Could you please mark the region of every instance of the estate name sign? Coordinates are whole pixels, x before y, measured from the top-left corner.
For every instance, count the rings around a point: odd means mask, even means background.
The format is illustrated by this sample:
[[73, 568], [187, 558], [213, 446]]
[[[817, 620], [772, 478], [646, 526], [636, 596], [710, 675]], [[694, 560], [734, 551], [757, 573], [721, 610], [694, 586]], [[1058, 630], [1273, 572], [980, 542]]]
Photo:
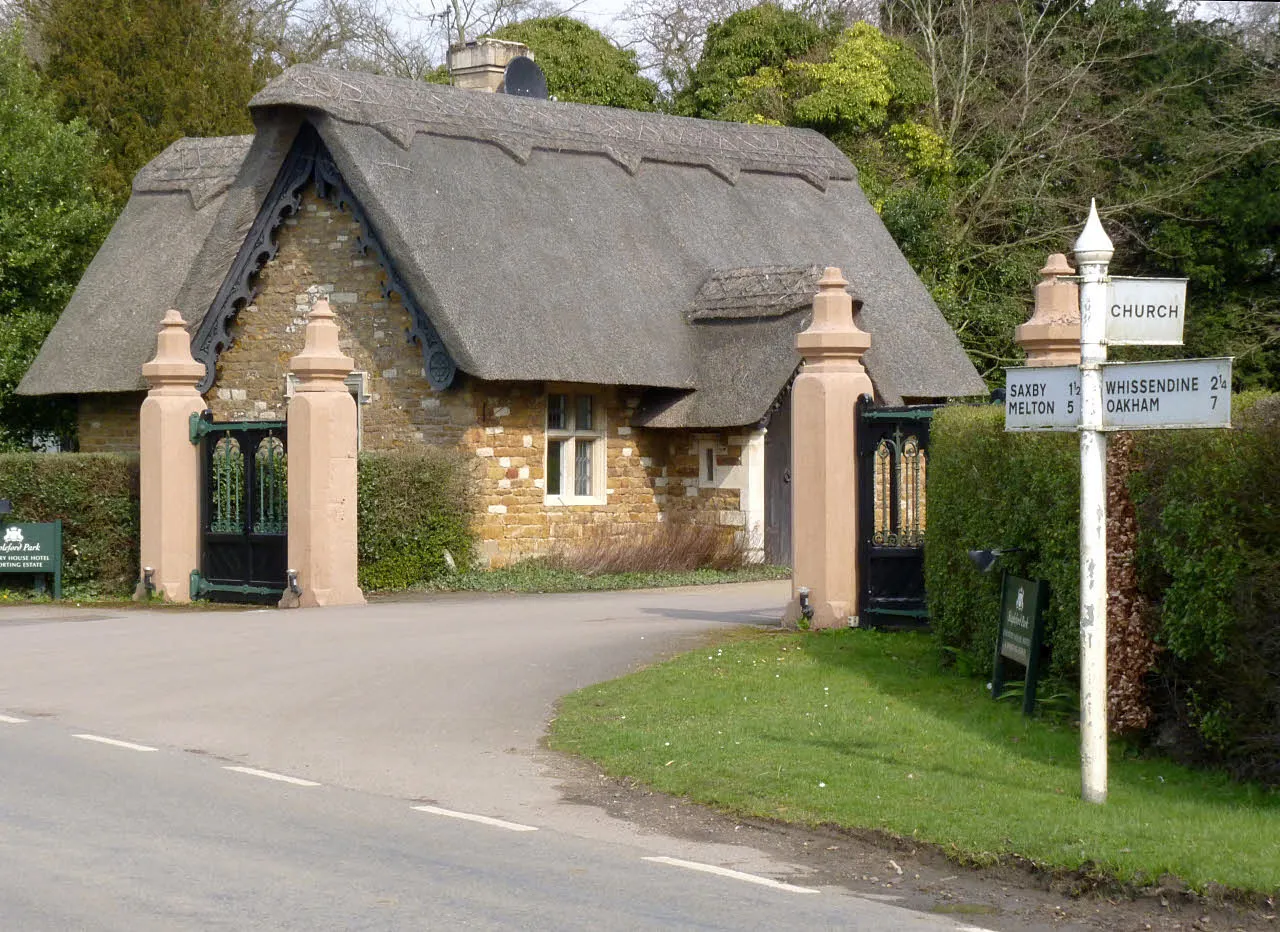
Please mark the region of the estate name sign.
[[61, 598], [62, 548], [62, 528], [59, 520], [46, 523], [0, 523], [0, 573], [49, 574], [53, 576], [54, 598]]
[[1000, 626], [992, 685], [993, 698], [999, 699], [1005, 685], [1004, 663], [1006, 659], [1023, 666], [1026, 670], [1022, 712], [1029, 716], [1033, 714], [1039, 669], [1039, 659], [1043, 636], [1043, 613], [1048, 600], [1048, 584], [1043, 580], [1032, 580], [1006, 574], [1003, 578], [1000, 617]]

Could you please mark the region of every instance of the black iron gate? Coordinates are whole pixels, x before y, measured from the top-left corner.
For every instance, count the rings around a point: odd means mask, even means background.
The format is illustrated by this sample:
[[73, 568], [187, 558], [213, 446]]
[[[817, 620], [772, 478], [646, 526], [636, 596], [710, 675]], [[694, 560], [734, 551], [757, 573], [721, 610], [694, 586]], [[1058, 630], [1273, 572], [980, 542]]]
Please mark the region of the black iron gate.
[[191, 597], [225, 601], [268, 602], [280, 599], [287, 585], [287, 491], [286, 422], [279, 421], [214, 422], [209, 411], [191, 419], [191, 442], [201, 446], [202, 482], [200, 494], [201, 568], [191, 574]]
[[858, 474], [859, 575], [861, 582], [859, 624], [865, 626], [922, 626], [928, 623], [923, 563], [927, 502], [926, 492], [930, 422], [937, 405], [875, 407], [867, 395], [857, 405], [856, 437]]

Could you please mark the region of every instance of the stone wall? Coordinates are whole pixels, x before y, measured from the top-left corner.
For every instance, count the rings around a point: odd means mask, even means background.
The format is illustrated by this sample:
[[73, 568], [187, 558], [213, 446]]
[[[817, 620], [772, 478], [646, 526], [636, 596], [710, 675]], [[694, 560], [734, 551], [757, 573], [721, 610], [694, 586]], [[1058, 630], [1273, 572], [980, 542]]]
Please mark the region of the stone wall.
[[[547, 387], [540, 383], [486, 383], [459, 373], [453, 388], [435, 393], [424, 378], [420, 348], [406, 338], [410, 316], [398, 299], [382, 295], [382, 274], [375, 260], [358, 251], [359, 227], [352, 215], [308, 192], [297, 215], [278, 230], [279, 253], [259, 274], [256, 302], [243, 309], [231, 329], [234, 344], [219, 358], [217, 378], [205, 399], [218, 420], [284, 420], [287, 404], [286, 371], [288, 360], [302, 350], [307, 312], [319, 295], [327, 295], [338, 322], [341, 350], [355, 359], [356, 370], [366, 373], [364, 402], [360, 406], [362, 449], [385, 450], [432, 444], [455, 446], [474, 454], [481, 498], [477, 526], [485, 561], [500, 564], [570, 546], [591, 534], [632, 534], [669, 519], [741, 529], [745, 525], [743, 448], [747, 438], [738, 432], [648, 431], [631, 426], [640, 390], [597, 386], [555, 386], [555, 392], [593, 393], [604, 420], [606, 494], [603, 504], [559, 505], [546, 503]], [[137, 450], [140, 395], [82, 396], [79, 414], [82, 450]], [[716, 482], [700, 480], [703, 448], [714, 443]]]
[[[479, 528], [483, 555], [496, 565], [562, 548], [568, 549], [589, 535], [617, 536], [639, 533], [666, 519], [740, 529], [744, 526], [742, 450], [747, 438], [726, 433], [634, 429], [630, 423], [639, 401], [639, 393], [613, 387], [569, 386], [564, 391], [594, 392], [604, 413], [605, 471], [607, 486], [604, 504], [552, 505], [546, 504], [546, 393], [540, 385], [497, 386], [490, 383], [477, 386], [484, 398], [478, 424], [465, 435], [463, 445], [474, 452], [480, 465], [482, 511]], [[715, 443], [718, 486], [701, 482], [699, 450], [704, 442]]]
[[137, 453], [139, 449], [139, 421], [141, 405], [146, 396], [144, 392], [132, 393], [88, 394], [79, 396], [77, 413], [79, 450], [86, 453]]
[[302, 351], [307, 314], [318, 296], [326, 295], [339, 322], [342, 351], [355, 359], [355, 370], [365, 372], [367, 403], [360, 405], [362, 448], [381, 451], [419, 443], [458, 443], [476, 417], [476, 404], [468, 383], [445, 392], [432, 392], [425, 378], [420, 347], [408, 340], [409, 314], [397, 297], [383, 298], [383, 276], [376, 260], [358, 251], [360, 229], [353, 216], [308, 191], [299, 212], [278, 231], [278, 253], [259, 274], [257, 300], [241, 311], [230, 329], [233, 345], [219, 357], [216, 381], [206, 397], [217, 420], [284, 419], [287, 401], [285, 374], [289, 358]]

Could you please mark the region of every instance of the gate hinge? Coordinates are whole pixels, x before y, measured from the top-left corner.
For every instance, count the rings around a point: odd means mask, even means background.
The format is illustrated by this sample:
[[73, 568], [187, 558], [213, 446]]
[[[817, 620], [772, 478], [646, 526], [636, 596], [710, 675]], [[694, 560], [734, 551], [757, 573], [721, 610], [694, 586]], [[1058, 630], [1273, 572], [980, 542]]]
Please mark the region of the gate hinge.
[[212, 428], [212, 420], [208, 417], [209, 411], [198, 413], [193, 412], [189, 418], [190, 442], [194, 445], [199, 444], [202, 438], [208, 434]]
[[203, 577], [199, 570], [192, 570], [190, 574], [189, 591], [189, 597], [194, 601], [204, 598], [210, 590], [208, 582]]

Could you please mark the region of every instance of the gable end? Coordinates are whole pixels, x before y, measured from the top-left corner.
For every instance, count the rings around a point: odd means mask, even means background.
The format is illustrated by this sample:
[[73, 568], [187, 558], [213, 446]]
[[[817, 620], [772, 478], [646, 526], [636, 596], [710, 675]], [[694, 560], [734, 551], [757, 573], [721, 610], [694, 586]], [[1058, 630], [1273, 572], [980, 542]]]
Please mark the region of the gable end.
[[457, 366], [432, 323], [404, 287], [375, 231], [347, 186], [319, 136], [309, 124], [304, 124], [298, 135], [210, 307], [192, 337], [192, 356], [207, 369], [197, 388], [202, 393], [207, 392], [215, 380], [218, 357], [232, 344], [231, 325], [241, 310], [255, 299], [258, 274], [279, 250], [275, 235], [284, 221], [298, 211], [307, 185], [314, 184], [319, 195], [338, 207], [350, 210], [363, 232], [359, 246], [363, 253], [371, 252], [384, 273], [383, 297], [397, 294], [410, 315], [411, 325], [406, 334], [408, 341], [417, 343], [422, 351], [424, 372], [431, 388], [438, 391], [448, 388], [456, 378]]

